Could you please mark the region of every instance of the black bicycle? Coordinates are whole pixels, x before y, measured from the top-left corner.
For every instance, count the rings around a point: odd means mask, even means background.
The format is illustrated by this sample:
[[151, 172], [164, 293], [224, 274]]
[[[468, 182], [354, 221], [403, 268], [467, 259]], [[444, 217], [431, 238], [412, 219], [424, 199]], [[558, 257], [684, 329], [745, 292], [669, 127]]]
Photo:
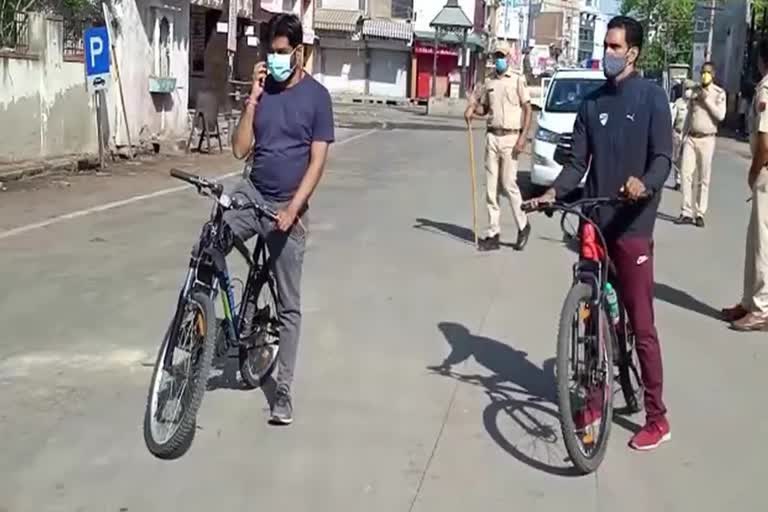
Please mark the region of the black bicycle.
[[[641, 410], [642, 382], [639, 374], [634, 335], [618, 291], [613, 285], [615, 281], [615, 270], [606, 250], [607, 246], [603, 234], [591, 217], [591, 213], [600, 206], [622, 204], [630, 200], [621, 198], [591, 198], [568, 203], [556, 202], [525, 209], [529, 211], [542, 211], [551, 217], [556, 211], [577, 216], [580, 221], [578, 236], [581, 245], [579, 260], [573, 265], [573, 282], [562, 307], [557, 342], [556, 372], [558, 404], [561, 417], [561, 428], [565, 446], [576, 469], [584, 474], [594, 472], [603, 460], [607, 447], [613, 412], [614, 378], [618, 378], [625, 403], [622, 413], [633, 414]], [[594, 237], [585, 237], [585, 226], [592, 226]]]
[[[214, 242], [222, 227], [223, 213], [230, 209], [254, 209], [258, 215], [264, 215], [273, 220], [277, 219], [275, 212], [261, 205], [241, 202], [224, 194], [222, 185], [173, 168], [170, 175], [197, 187], [197, 192], [215, 201], [209, 220], [203, 226], [201, 234], [192, 254], [174, 315], [160, 347], [150, 385], [144, 420], [144, 438], [149, 451], [160, 458], [175, 458], [181, 456], [191, 445], [195, 432], [196, 418], [206, 387], [214, 356], [224, 357], [232, 349], [238, 348], [241, 379], [249, 386], [258, 388], [273, 371], [279, 348], [276, 309], [278, 297], [270, 259], [264, 238], [258, 236], [252, 255], [244, 242], [235, 237], [234, 246], [248, 264], [248, 277], [242, 289], [239, 305], [236, 304], [233, 282], [240, 281], [231, 279], [225, 258], [213, 250]], [[214, 305], [220, 291], [224, 319], [217, 319]]]

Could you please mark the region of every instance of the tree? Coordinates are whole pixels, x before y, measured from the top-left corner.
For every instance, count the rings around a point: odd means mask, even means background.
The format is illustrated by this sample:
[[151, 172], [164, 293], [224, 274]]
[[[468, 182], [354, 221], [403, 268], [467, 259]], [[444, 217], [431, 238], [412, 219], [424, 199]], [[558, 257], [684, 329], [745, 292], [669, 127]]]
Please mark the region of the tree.
[[[643, 26], [645, 34], [645, 41], [643, 53], [639, 64], [647, 73], [654, 74], [661, 73], [668, 63], [680, 62], [689, 63], [691, 58], [693, 35], [693, 19], [696, 6], [696, 0], [622, 0], [620, 9], [622, 14], [633, 16], [640, 21]], [[767, 3], [768, 0], [759, 0]]]
[[103, 19], [101, 4], [106, 0], [0, 0], [0, 49], [17, 49], [24, 27], [24, 13], [33, 11], [60, 15], [65, 19], [65, 39], [81, 37], [83, 28], [89, 23]]

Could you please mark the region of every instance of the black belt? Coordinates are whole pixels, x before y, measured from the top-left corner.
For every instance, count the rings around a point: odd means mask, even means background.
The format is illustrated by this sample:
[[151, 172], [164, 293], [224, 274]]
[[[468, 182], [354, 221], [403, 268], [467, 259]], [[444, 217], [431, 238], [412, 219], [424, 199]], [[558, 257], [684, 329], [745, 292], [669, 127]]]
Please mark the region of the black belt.
[[694, 138], [701, 138], [712, 137], [716, 136], [716, 133], [698, 133], [690, 132], [689, 135], [690, 136]]
[[487, 131], [492, 134], [497, 135], [504, 135], [515, 134], [520, 133], [521, 130], [517, 129], [512, 129], [492, 128], [488, 128]]

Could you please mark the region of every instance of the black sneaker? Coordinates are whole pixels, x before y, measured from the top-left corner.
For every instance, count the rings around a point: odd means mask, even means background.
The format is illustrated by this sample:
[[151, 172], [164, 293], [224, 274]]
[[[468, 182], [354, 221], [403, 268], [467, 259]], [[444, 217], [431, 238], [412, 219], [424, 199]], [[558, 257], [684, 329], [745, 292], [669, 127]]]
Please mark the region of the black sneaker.
[[293, 419], [292, 412], [292, 404], [290, 394], [287, 388], [281, 386], [277, 391], [274, 405], [272, 411], [270, 423], [278, 425], [288, 425], [292, 423]]
[[675, 224], [682, 225], [690, 225], [694, 223], [693, 219], [690, 217], [684, 215], [680, 215], [674, 222]]
[[703, 217], [699, 216], [695, 219], [695, 225], [700, 228], [704, 228], [705, 226], [704, 220]]
[[531, 230], [531, 224], [529, 220], [526, 225], [523, 229], [519, 231], [517, 241], [514, 247], [514, 249], [518, 251], [522, 251], [526, 245], [528, 241]]
[[500, 249], [500, 238], [498, 233], [492, 237], [486, 237], [479, 240], [478, 246], [478, 250], [483, 251], [487, 251], [496, 250]]

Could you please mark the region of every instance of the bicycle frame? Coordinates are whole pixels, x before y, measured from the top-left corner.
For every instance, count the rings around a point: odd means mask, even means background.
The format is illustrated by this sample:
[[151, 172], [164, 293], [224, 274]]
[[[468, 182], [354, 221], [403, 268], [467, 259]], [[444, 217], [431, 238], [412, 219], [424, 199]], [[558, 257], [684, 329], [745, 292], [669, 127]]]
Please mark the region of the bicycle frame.
[[[243, 240], [235, 238], [234, 247], [241, 255], [247, 263], [249, 270], [239, 306], [235, 307], [234, 289], [225, 257], [216, 264], [206, 250], [210, 248], [222, 225], [224, 209], [218, 201], [213, 207], [209, 220], [203, 226], [199, 240], [193, 251], [183, 285], [177, 301], [176, 313], [173, 318], [169, 335], [169, 343], [174, 343], [176, 338], [175, 333], [180, 325], [184, 302], [194, 288], [205, 288], [214, 302], [220, 290], [225, 320], [225, 327], [228, 340], [232, 342], [239, 340], [247, 301], [254, 281], [260, 277], [258, 273], [267, 272], [272, 259], [267, 254], [266, 243], [263, 237], [259, 236], [252, 256]], [[165, 355], [164, 369], [169, 371], [172, 366], [173, 350], [167, 350]]]

